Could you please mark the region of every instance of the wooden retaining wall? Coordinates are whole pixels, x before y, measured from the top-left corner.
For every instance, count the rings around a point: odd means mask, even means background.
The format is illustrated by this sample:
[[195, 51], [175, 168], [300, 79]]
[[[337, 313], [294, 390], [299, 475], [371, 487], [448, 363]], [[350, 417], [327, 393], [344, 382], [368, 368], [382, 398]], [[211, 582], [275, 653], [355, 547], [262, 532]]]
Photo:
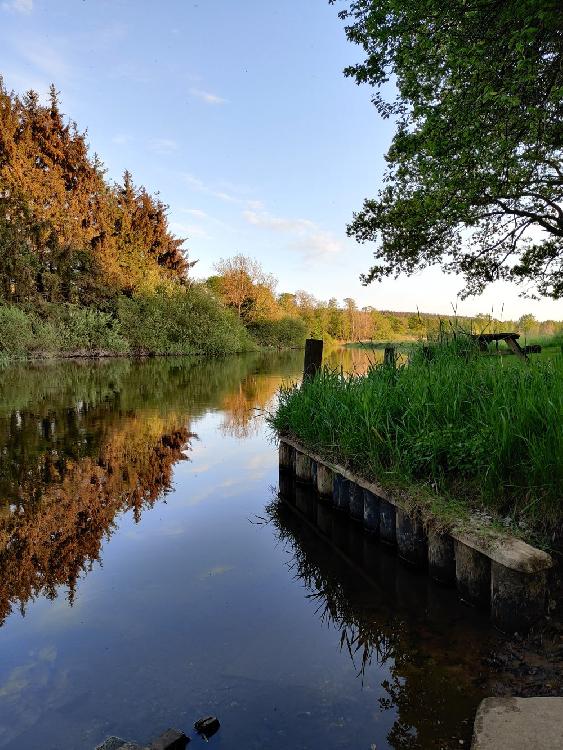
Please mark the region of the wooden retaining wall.
[[547, 597], [548, 573], [553, 564], [551, 556], [514, 537], [491, 531], [487, 536], [467, 528], [451, 530], [444, 534], [426, 527], [419, 517], [384, 490], [378, 483], [368, 481], [310, 451], [294, 440], [282, 436], [279, 446], [280, 468], [294, 474], [298, 482], [314, 485], [319, 495], [337, 509], [361, 523], [367, 533], [378, 536], [381, 542], [396, 547], [399, 556], [412, 565], [427, 569], [430, 576], [442, 584], [456, 585], [461, 599], [490, 611], [491, 622], [504, 632], [525, 632], [544, 614]]

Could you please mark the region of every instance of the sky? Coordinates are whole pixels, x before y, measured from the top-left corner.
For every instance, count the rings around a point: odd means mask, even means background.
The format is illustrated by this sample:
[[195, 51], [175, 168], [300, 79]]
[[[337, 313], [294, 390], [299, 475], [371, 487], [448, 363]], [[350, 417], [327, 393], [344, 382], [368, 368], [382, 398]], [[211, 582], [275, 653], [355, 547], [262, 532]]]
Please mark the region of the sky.
[[320, 299], [354, 297], [360, 305], [384, 309], [466, 314], [490, 313], [508, 320], [530, 312], [540, 319], [563, 318], [563, 302], [522, 300], [516, 286], [498, 282], [481, 296], [462, 301], [457, 297], [464, 280], [436, 269], [364, 287], [358, 277], [372, 265], [373, 247], [346, 237], [346, 226], [365, 198], [375, 196], [382, 181], [387, 150], [393, 134], [393, 122], [381, 120], [372, 104], [370, 89], [342, 76], [343, 67], [360, 59], [360, 51], [347, 41], [337, 7], [321, 0], [0, 0], [0, 69], [8, 89], [21, 93], [32, 88], [45, 95], [52, 81], [60, 93], [61, 109], [87, 132], [91, 151], [99, 153], [113, 181], [129, 168], [135, 180], [169, 204], [171, 230], [186, 240], [195, 277], [208, 277], [219, 259], [240, 253], [258, 258], [265, 270], [278, 278], [278, 292], [303, 289]]

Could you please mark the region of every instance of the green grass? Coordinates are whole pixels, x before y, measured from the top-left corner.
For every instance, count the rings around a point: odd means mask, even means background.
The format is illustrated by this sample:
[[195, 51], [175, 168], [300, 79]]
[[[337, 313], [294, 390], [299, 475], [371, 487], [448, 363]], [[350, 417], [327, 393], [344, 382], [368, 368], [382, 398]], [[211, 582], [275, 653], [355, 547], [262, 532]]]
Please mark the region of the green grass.
[[271, 417], [271, 423], [279, 432], [290, 434], [327, 457], [343, 463], [367, 478], [376, 477], [383, 483], [400, 487], [408, 483], [427, 497], [446, 498], [441, 511], [447, 515], [448, 509], [483, 508], [531, 533], [552, 533], [563, 528], [563, 356], [533, 359], [528, 363], [481, 355], [466, 343], [464, 352], [457, 346], [435, 347], [430, 362], [423, 357], [421, 347], [412, 351], [410, 363], [395, 369], [381, 365], [373, 366], [364, 377], [325, 370], [302, 387], [290, 386], [282, 388], [277, 413]]

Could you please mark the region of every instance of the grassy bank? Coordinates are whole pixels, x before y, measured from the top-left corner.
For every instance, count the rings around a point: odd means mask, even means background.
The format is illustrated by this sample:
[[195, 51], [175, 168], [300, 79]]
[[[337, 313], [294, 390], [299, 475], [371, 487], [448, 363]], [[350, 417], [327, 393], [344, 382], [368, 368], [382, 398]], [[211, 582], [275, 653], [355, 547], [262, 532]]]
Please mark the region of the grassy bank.
[[433, 495], [445, 497], [451, 509], [482, 508], [522, 529], [524, 534], [559, 534], [563, 526], [563, 429], [563, 356], [534, 359], [528, 364], [502, 358], [482, 357], [471, 348], [462, 352], [449, 346], [437, 349], [431, 362], [425, 359], [420, 348], [413, 351], [410, 363], [395, 370], [383, 365], [373, 366], [366, 376], [348, 375], [326, 370], [302, 387], [288, 386], [281, 390], [279, 408], [270, 421], [277, 430], [294, 436], [312, 449], [345, 464], [367, 477], [377, 477], [386, 485], [410, 483]]

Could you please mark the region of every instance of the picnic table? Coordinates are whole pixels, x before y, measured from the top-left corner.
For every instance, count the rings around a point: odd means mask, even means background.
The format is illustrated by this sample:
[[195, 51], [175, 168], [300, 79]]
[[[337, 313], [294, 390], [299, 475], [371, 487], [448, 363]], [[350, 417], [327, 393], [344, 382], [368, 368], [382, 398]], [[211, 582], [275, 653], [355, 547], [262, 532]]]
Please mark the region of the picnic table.
[[[527, 361], [527, 351], [532, 351], [532, 347], [527, 347], [523, 349], [518, 342], [521, 334], [514, 332], [503, 332], [499, 333], [489, 333], [473, 334], [472, 338], [477, 340], [479, 347], [481, 351], [488, 351], [488, 344], [492, 342], [505, 341], [508, 347], [519, 357]], [[533, 347], [534, 352], [538, 349], [541, 351], [541, 347]]]

